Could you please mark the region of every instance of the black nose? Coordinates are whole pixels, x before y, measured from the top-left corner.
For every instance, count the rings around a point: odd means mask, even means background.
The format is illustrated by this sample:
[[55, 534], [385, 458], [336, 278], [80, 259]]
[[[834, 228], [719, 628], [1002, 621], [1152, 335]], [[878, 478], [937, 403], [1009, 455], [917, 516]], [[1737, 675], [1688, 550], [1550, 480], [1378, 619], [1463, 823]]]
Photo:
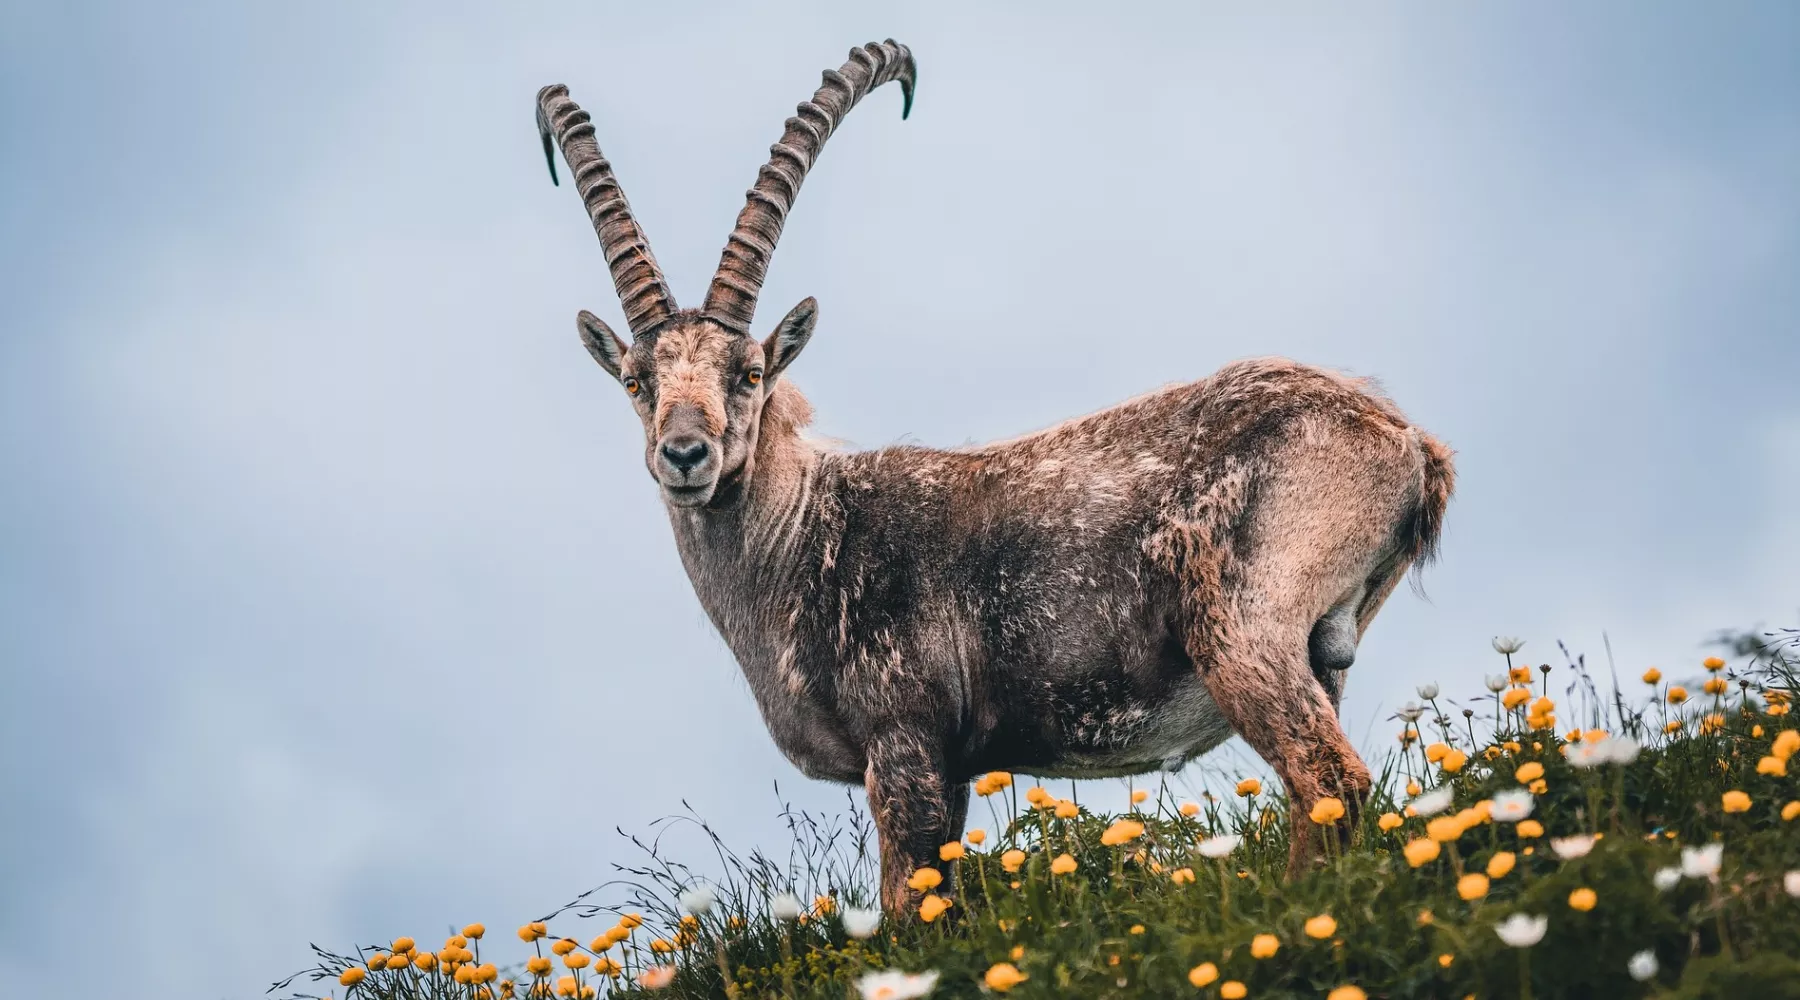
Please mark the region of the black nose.
[[661, 452], [664, 459], [677, 470], [683, 473], [690, 472], [706, 460], [710, 448], [704, 440], [691, 437], [685, 437], [666, 441], [661, 446]]

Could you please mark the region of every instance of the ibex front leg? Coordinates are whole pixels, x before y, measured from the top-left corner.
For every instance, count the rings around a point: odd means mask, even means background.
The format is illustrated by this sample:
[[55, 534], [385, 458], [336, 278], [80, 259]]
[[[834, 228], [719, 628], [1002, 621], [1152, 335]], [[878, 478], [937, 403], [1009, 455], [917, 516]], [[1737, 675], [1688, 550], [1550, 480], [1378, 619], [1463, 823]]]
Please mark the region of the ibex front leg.
[[913, 910], [921, 894], [907, 886], [908, 879], [919, 868], [945, 869], [938, 855], [939, 847], [962, 831], [949, 829], [953, 813], [950, 802], [951, 783], [946, 778], [942, 748], [923, 734], [892, 730], [877, 738], [869, 747], [865, 783], [881, 849], [881, 905], [890, 915], [899, 916]]

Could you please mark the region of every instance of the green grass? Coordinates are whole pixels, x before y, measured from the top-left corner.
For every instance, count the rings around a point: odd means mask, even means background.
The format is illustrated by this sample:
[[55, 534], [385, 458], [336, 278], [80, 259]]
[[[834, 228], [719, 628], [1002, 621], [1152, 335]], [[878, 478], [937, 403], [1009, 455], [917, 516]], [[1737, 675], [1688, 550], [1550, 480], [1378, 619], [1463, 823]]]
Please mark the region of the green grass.
[[[860, 978], [877, 969], [937, 974], [933, 997], [974, 997], [998, 992], [983, 981], [998, 963], [1011, 963], [1025, 978], [1005, 992], [1017, 997], [1229, 997], [1235, 981], [1249, 998], [1320, 998], [1349, 985], [1372, 997], [1800, 997], [1800, 902], [1783, 880], [1800, 862], [1800, 753], [1790, 774], [1764, 773], [1780, 733], [1800, 727], [1786, 711], [1796, 689], [1793, 632], [1726, 671], [1693, 670], [1685, 705], [1668, 704], [1669, 683], [1623, 682], [1603, 696], [1579, 661], [1530, 673], [1531, 701], [1507, 711], [1496, 694], [1477, 692], [1467, 713], [1431, 702], [1418, 722], [1424, 739], [1393, 749], [1349, 846], [1290, 878], [1286, 803], [1277, 794], [1235, 795], [1229, 782], [1188, 808], [1164, 790], [1131, 810], [1144, 833], [1117, 847], [1100, 842], [1119, 816], [1060, 817], [1025, 802], [1026, 778], [975, 802], [970, 820], [986, 837], [954, 864], [955, 904], [937, 920], [887, 920], [865, 941], [847, 935], [841, 911], [870, 905], [875, 872], [872, 831], [860, 810], [833, 817], [789, 811], [790, 854], [737, 856], [695, 818], [713, 848], [705, 880], [654, 842], [634, 839], [645, 860], [549, 917], [548, 937], [520, 945], [509, 932], [499, 949], [551, 959], [550, 974], [536, 978], [522, 964], [473, 976], [487, 983], [458, 983], [439, 960], [385, 969], [388, 942], [343, 955], [317, 948], [318, 966], [278, 986], [300, 996], [419, 998], [556, 995], [559, 980], [599, 995], [728, 996], [744, 997], [856, 997]], [[1423, 816], [1383, 832], [1378, 818], [1403, 811], [1408, 781], [1455, 789], [1438, 857], [1413, 867], [1402, 848], [1428, 836]], [[1531, 816], [1545, 832], [1479, 818], [1477, 804], [1520, 785], [1518, 769], [1535, 761], [1545, 769]], [[1630, 764], [1576, 768], [1565, 735], [1578, 728], [1636, 739], [1644, 749]], [[1666, 890], [1652, 883], [1657, 869], [1681, 865], [1683, 849], [1718, 843], [1724, 850], [1717, 877], [1685, 877]], [[1514, 913], [1548, 918], [1547, 933], [1531, 947], [1508, 946], [1494, 928]], [[1465, 901], [1457, 883], [1508, 851], [1517, 862], [1481, 895]], [[717, 903], [684, 925], [679, 893], [705, 882]], [[1528, 715], [1554, 682], [1562, 684], [1553, 725], [1532, 729]], [[1242, 835], [1241, 845], [1221, 860], [1200, 856], [1195, 847], [1207, 835]], [[467, 970], [481, 970], [488, 937], [445, 948]], [[1585, 857], [1560, 859], [1551, 839], [1601, 834]], [[572, 934], [588, 966], [572, 971], [551, 949], [559, 934]], [[644, 922], [608, 948], [588, 950], [625, 913]], [[1454, 775], [1425, 758], [1432, 742], [1467, 754]], [[770, 900], [783, 892], [805, 901], [801, 920], [773, 918]], [[1627, 971], [1634, 954], [1653, 953], [1658, 972], [1642, 983]], [[637, 985], [646, 968], [672, 968], [672, 983], [655, 992]], [[1255, 958], [1251, 941], [1272, 934], [1280, 945], [1273, 957]], [[1321, 939], [1307, 935], [1307, 921], [1326, 914], [1336, 923]], [[378, 968], [348, 990], [339, 982], [374, 959]], [[1051, 874], [1052, 860], [1066, 853], [1078, 862], [1073, 874]], [[1195, 987], [1190, 974], [1210, 962], [1218, 977]], [[1748, 809], [1726, 811], [1726, 792], [1746, 794]], [[1004, 871], [1007, 850], [1025, 852], [1017, 873]], [[1571, 894], [1591, 889], [1593, 908], [1576, 909]], [[1703, 693], [1705, 679], [1727, 678], [1724, 694]], [[601, 959], [618, 962], [617, 976], [595, 971]]]

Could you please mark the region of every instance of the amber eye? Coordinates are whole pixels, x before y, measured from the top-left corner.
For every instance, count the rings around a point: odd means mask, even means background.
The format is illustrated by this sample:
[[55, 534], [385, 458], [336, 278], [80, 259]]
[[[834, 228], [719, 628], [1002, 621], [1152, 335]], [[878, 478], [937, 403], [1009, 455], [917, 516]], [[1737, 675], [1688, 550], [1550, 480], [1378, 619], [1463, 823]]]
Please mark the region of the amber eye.
[[641, 386], [636, 378], [628, 377], [623, 380], [624, 387], [629, 394], [634, 396], [639, 393]]
[[763, 379], [763, 373], [761, 369], [753, 368], [746, 373], [745, 378], [748, 383], [753, 386], [760, 384]]

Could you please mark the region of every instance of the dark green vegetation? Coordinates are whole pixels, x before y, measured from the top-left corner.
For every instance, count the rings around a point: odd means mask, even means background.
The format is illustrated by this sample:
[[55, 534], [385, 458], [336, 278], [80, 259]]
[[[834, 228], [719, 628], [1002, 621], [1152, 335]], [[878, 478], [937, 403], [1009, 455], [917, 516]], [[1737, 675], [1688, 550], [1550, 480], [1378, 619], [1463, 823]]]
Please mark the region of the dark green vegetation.
[[[1004, 775], [985, 778], [970, 821], [984, 830], [945, 850], [953, 877], [927, 891], [922, 916], [883, 920], [866, 939], [849, 935], [874, 886], [873, 837], [858, 812], [837, 820], [790, 812], [793, 846], [786, 859], [735, 856], [716, 840], [707, 880], [640, 840], [648, 861], [548, 918], [551, 926], [519, 928], [535, 961], [501, 970], [480, 960], [481, 940], [459, 937], [434, 954], [385, 942], [348, 957], [320, 951], [320, 966], [281, 986], [302, 995], [368, 998], [635, 995], [664, 976], [663, 997], [918, 996], [925, 979], [866, 980], [875, 971], [935, 974], [930, 996], [1113, 997], [1767, 997], [1800, 996], [1800, 877], [1800, 788], [1800, 725], [1788, 711], [1796, 691], [1791, 631], [1732, 666], [1711, 658], [1689, 677], [1628, 679], [1603, 696], [1577, 659], [1554, 669], [1498, 666], [1489, 689], [1462, 703], [1428, 698], [1415, 722], [1396, 720], [1400, 737], [1374, 797], [1329, 859], [1288, 878], [1288, 805], [1278, 796], [1223, 787], [1191, 804], [1152, 791], [1123, 816], [1100, 816]], [[1407, 817], [1408, 788], [1451, 790], [1445, 809]], [[1495, 930], [1510, 921], [1521, 929], [1510, 944]]]

